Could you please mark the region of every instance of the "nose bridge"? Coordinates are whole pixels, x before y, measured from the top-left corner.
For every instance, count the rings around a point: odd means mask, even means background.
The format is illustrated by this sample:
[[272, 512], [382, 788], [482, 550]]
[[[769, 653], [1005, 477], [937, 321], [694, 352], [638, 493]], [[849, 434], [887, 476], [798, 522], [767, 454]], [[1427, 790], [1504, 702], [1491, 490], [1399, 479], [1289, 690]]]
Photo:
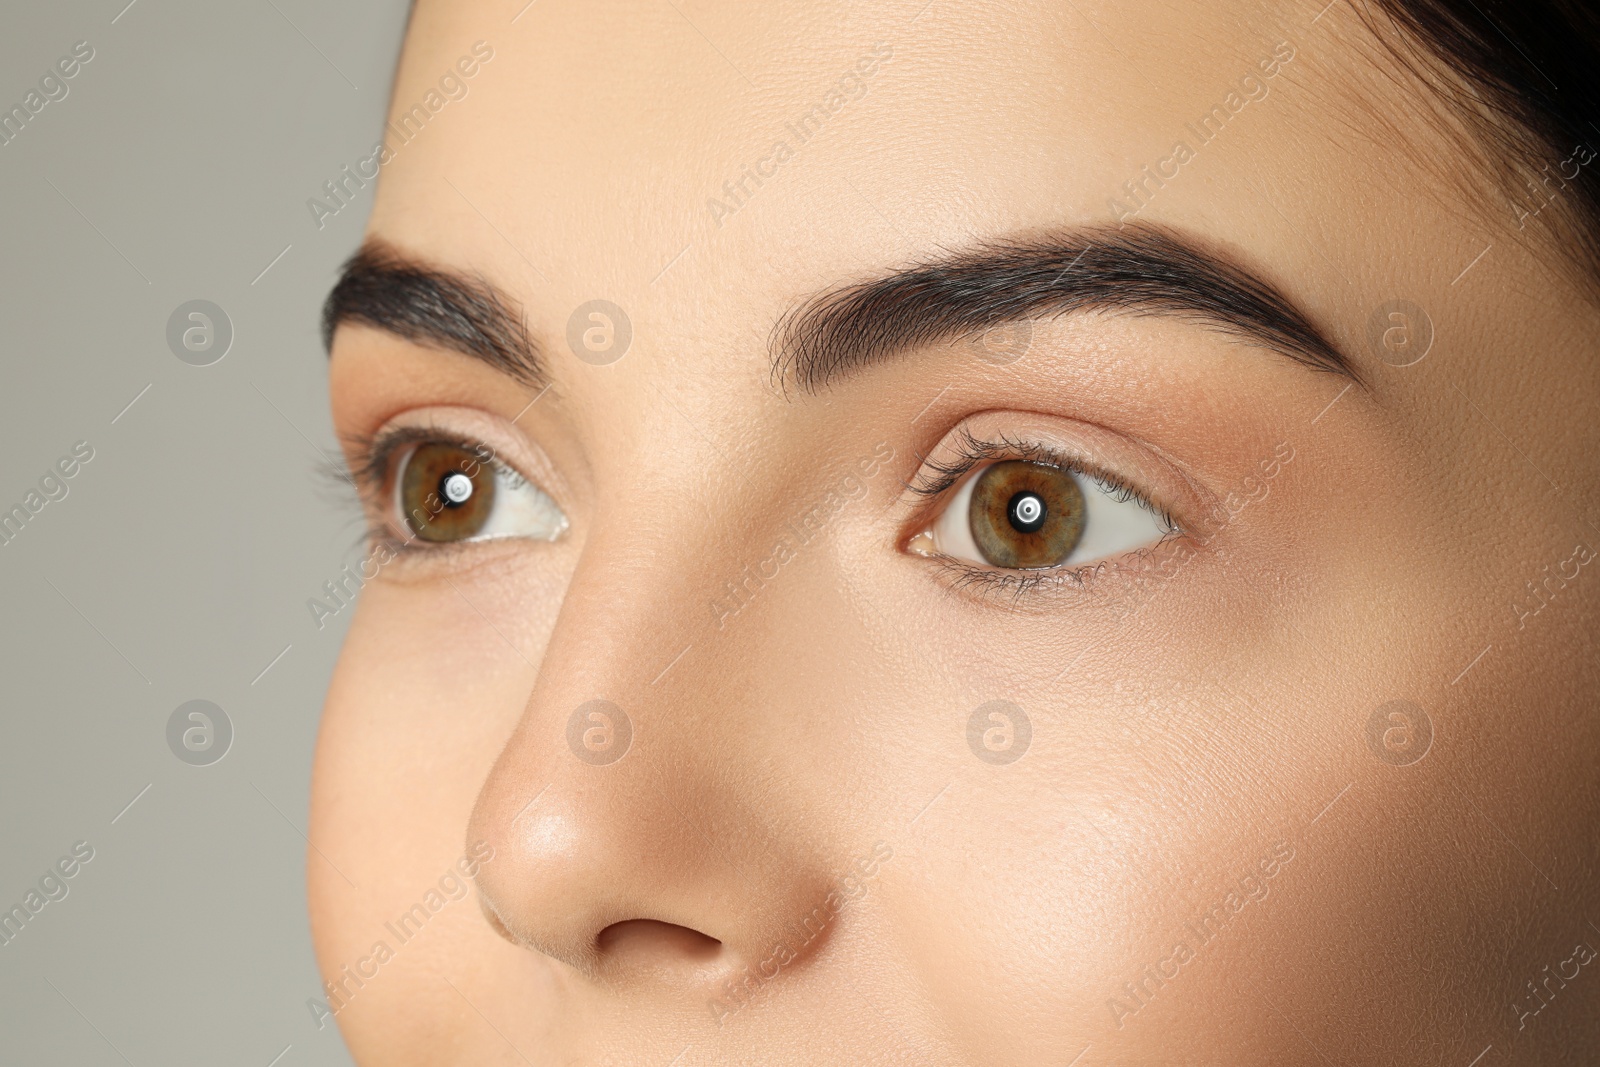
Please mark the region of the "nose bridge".
[[761, 958], [827, 895], [829, 879], [802, 842], [773, 828], [789, 823], [758, 770], [768, 760], [748, 747], [759, 742], [744, 728], [749, 675], [732, 635], [714, 634], [709, 608], [711, 542], [726, 540], [707, 529], [708, 511], [702, 502], [676, 501], [668, 518], [644, 493], [595, 521], [573, 574], [523, 716], [480, 792], [470, 837], [490, 842], [497, 858], [478, 874], [485, 905], [511, 939], [591, 973], [619, 965], [605, 950], [604, 930], [639, 919], [686, 928], [721, 943], [722, 967]]

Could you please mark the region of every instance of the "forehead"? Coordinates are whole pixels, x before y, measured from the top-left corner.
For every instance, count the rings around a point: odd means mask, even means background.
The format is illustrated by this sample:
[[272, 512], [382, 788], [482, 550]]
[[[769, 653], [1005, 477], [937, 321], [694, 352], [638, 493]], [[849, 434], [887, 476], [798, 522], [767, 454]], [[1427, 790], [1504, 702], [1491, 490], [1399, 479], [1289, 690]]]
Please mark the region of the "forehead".
[[[1328, 135], [1363, 109], [1338, 109], [1334, 74], [1349, 67], [1328, 16], [1225, 3], [806, 3], [534, 3], [520, 12], [424, 1], [415, 11], [385, 136], [396, 155], [384, 168], [370, 229], [396, 245], [448, 264], [484, 271], [524, 303], [534, 333], [562, 337], [569, 310], [599, 298], [614, 301], [664, 334], [716, 341], [715, 351], [759, 353], [777, 316], [799, 296], [991, 237], [1137, 218], [1176, 225], [1234, 246], [1323, 322], [1364, 321], [1366, 308], [1391, 285], [1379, 264], [1414, 257], [1417, 242], [1449, 242], [1457, 226], [1429, 226], [1421, 215], [1442, 210], [1395, 187], [1424, 130], [1387, 158], [1381, 143]], [[1357, 202], [1372, 224], [1355, 232], [1340, 223]]]

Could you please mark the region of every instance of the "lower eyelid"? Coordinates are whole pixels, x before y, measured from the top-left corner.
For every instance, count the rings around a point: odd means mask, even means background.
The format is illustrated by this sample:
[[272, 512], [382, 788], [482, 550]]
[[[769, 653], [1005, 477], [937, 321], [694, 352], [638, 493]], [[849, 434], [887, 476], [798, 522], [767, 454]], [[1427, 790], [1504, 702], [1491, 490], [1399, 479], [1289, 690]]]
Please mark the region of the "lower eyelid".
[[1113, 558], [1036, 570], [1010, 570], [974, 564], [943, 554], [927, 557], [936, 567], [937, 579], [953, 592], [968, 592], [981, 598], [1003, 598], [1015, 602], [1031, 595], [1090, 596], [1137, 589], [1153, 580], [1171, 580], [1197, 555], [1199, 545], [1177, 529], [1154, 544], [1127, 551]]

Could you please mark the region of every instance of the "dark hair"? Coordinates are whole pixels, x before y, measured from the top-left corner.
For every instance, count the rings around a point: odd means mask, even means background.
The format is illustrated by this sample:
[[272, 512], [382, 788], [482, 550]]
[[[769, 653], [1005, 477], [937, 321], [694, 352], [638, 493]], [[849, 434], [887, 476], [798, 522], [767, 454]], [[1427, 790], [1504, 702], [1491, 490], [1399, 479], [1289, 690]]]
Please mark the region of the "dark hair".
[[[1547, 223], [1559, 218], [1569, 223], [1555, 231], [1563, 252], [1589, 271], [1591, 284], [1600, 285], [1600, 182], [1592, 172], [1600, 133], [1594, 121], [1600, 116], [1600, 16], [1588, 0], [1371, 0], [1412, 42], [1443, 65], [1453, 78], [1430, 78], [1411, 63], [1481, 139], [1513, 191], [1528, 199], [1540, 190], [1523, 188], [1529, 178], [1554, 191], [1559, 206]], [[1545, 182], [1544, 167], [1555, 169], [1566, 160], [1584, 160], [1575, 177], [1564, 167], [1553, 185]], [[1378, 33], [1387, 42], [1393, 34]]]

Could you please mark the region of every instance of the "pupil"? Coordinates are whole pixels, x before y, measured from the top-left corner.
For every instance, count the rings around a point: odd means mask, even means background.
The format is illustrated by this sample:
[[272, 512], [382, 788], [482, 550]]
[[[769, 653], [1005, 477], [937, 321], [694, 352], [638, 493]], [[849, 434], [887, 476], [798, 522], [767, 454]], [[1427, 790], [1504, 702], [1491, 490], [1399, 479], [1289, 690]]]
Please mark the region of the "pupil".
[[1046, 508], [1043, 499], [1035, 493], [1023, 492], [1013, 496], [1008, 506], [1008, 518], [1013, 528], [1021, 533], [1035, 533], [1043, 526], [1046, 516]]
[[454, 472], [447, 474], [440, 482], [440, 494], [448, 507], [457, 507], [463, 504], [473, 495], [473, 481], [466, 475], [460, 472]]

